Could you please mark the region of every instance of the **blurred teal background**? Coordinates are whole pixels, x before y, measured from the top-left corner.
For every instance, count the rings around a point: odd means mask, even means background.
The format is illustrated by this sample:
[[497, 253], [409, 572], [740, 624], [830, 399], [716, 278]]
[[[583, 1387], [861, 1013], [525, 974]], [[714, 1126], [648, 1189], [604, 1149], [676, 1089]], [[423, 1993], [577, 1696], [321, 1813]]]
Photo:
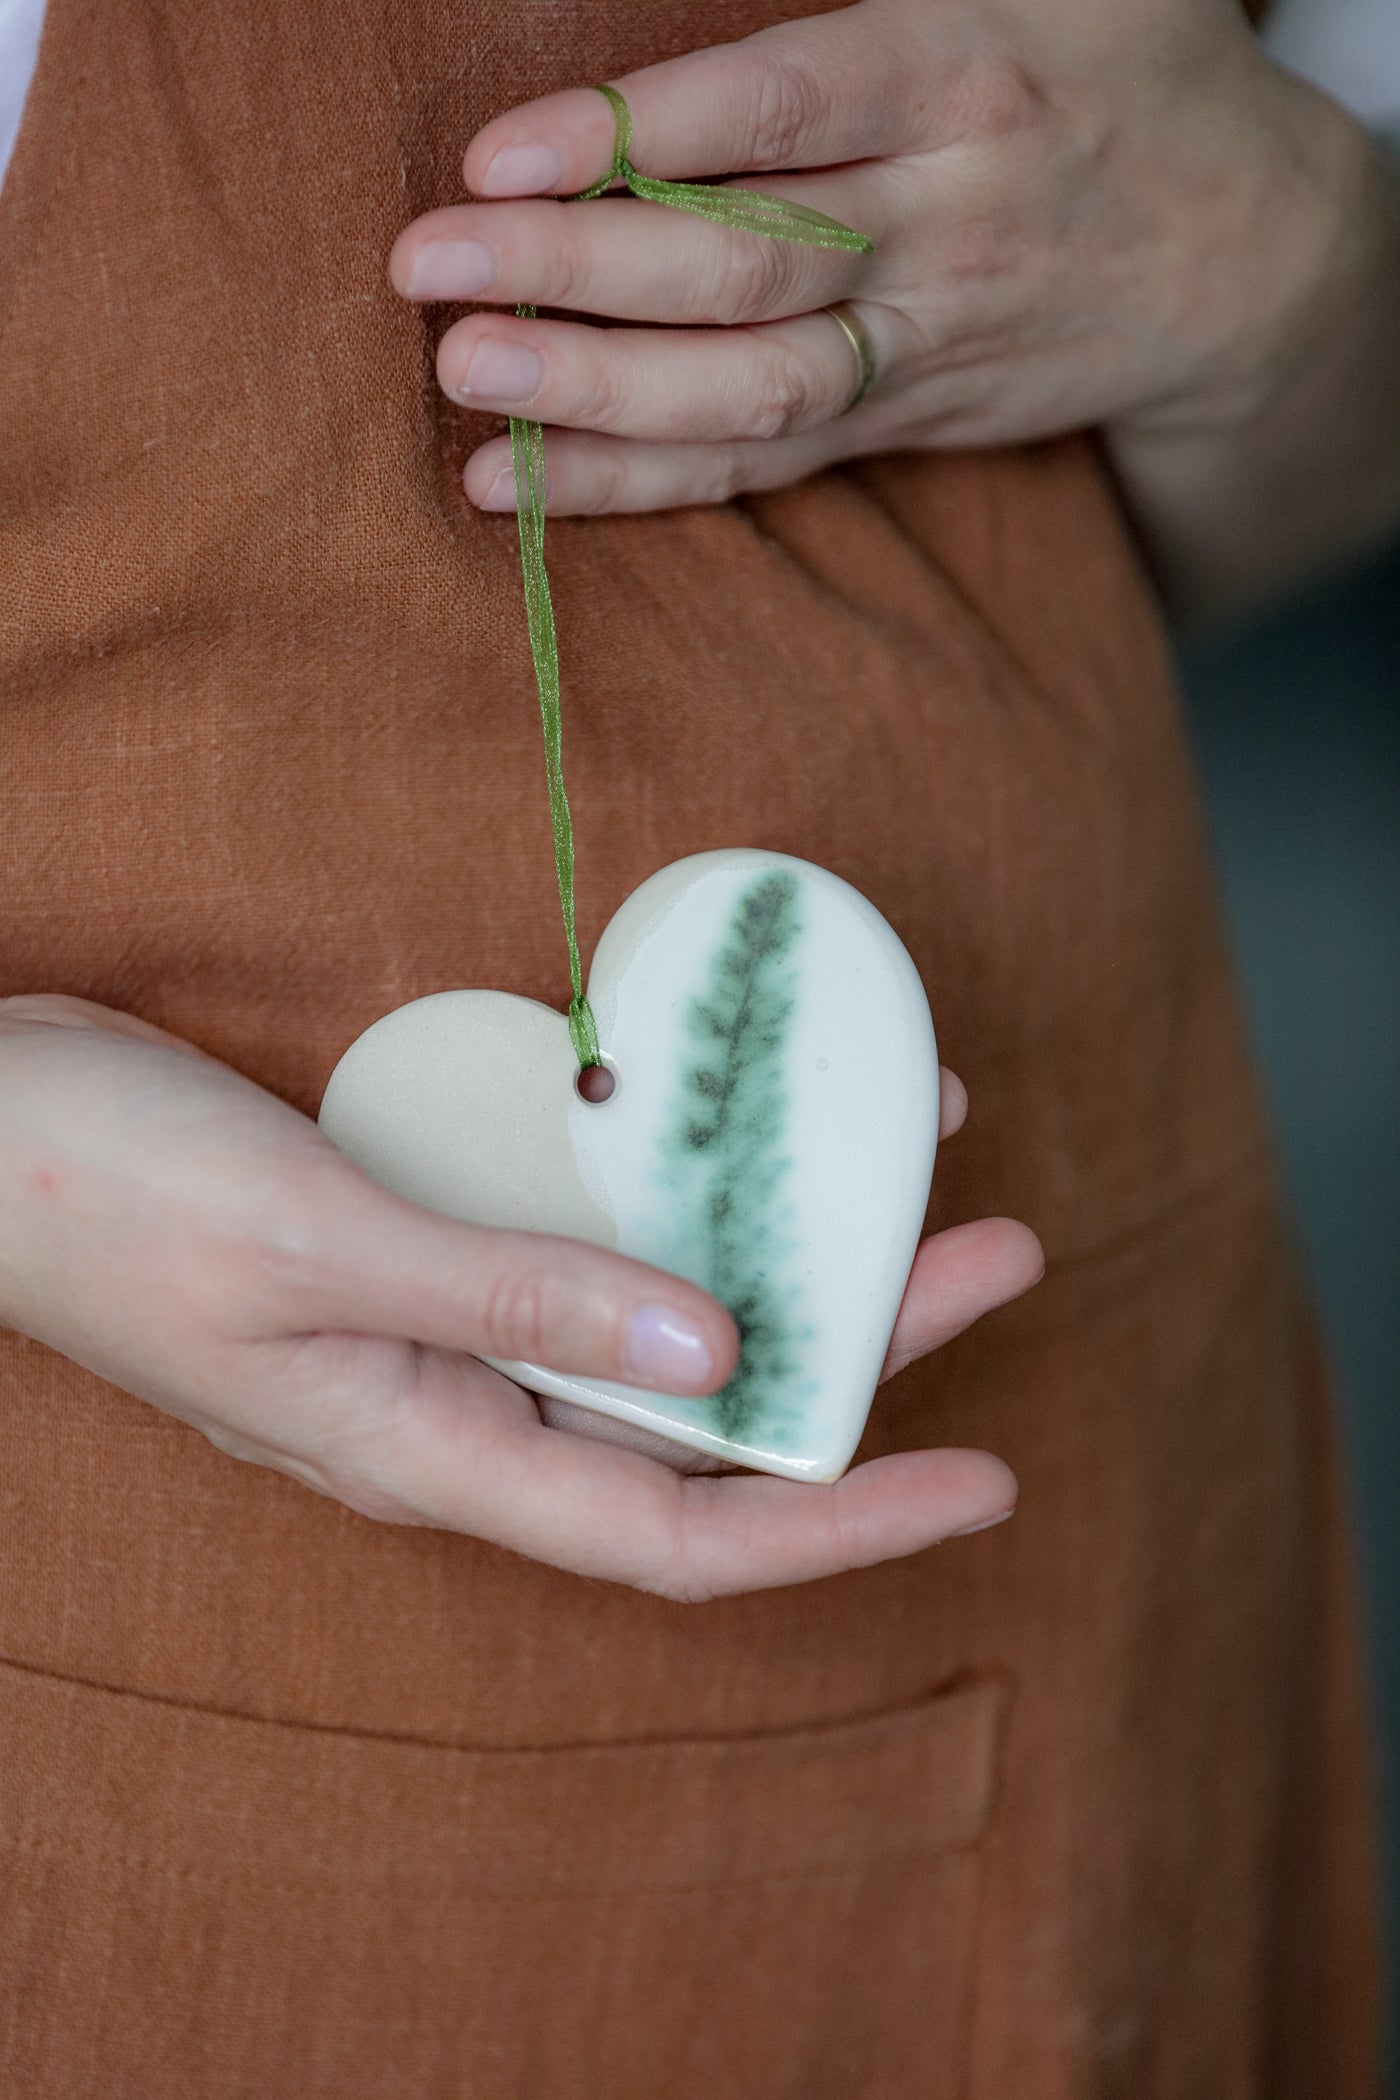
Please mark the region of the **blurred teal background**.
[[1400, 551], [1400, 546], [1249, 630], [1183, 653], [1182, 670], [1248, 1006], [1334, 1364], [1358, 1528], [1377, 1721], [1391, 1934], [1390, 2100], [1400, 2100], [1400, 1961], [1400, 1367], [1400, 685]]
[[[1373, 1687], [1391, 1983], [1387, 2100], [1400, 2100], [1400, 1192], [1400, 540], [1385, 552], [1246, 631], [1184, 652], [1182, 669], [1247, 1000], [1333, 1362], [1353, 1500]], [[1400, 147], [1400, 0], [1273, 0], [1264, 37], [1276, 58], [1324, 88]]]

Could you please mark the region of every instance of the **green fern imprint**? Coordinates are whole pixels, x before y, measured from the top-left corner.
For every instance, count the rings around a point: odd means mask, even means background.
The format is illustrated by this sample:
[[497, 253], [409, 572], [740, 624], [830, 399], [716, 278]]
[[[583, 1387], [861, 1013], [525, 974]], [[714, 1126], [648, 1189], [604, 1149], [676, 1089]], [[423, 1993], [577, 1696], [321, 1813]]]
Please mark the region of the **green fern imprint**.
[[677, 1130], [667, 1150], [689, 1274], [727, 1305], [736, 1321], [742, 1342], [739, 1364], [726, 1386], [706, 1404], [715, 1426], [727, 1437], [775, 1434], [791, 1418], [803, 1333], [792, 1317], [796, 1291], [782, 1284], [779, 1273], [788, 1245], [779, 1193], [790, 1164], [782, 1151], [789, 1091], [784, 1058], [797, 978], [792, 958], [800, 936], [796, 876], [781, 870], [761, 876], [741, 897], [711, 969], [706, 993], [692, 1003], [687, 1018], [690, 1064], [685, 1074]]

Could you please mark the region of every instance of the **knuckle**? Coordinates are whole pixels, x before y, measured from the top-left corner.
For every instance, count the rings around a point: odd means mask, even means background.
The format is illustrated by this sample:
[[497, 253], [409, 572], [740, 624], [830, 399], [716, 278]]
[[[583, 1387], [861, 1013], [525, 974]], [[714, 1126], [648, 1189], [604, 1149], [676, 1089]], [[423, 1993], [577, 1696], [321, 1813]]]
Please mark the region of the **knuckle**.
[[345, 1473], [324, 1471], [317, 1468], [317, 1478], [307, 1478], [306, 1483], [360, 1515], [378, 1523], [406, 1527], [432, 1527], [437, 1520], [393, 1492]]
[[267, 1447], [249, 1436], [219, 1422], [204, 1422], [199, 1425], [205, 1439], [225, 1456], [241, 1463], [267, 1465], [273, 1462]]
[[1034, 120], [1043, 97], [1032, 73], [1009, 53], [982, 53], [967, 62], [959, 78], [950, 113], [954, 132], [964, 140], [994, 142], [1016, 134]]
[[829, 413], [829, 389], [815, 363], [806, 355], [788, 346], [770, 348], [761, 377], [758, 406], [752, 425], [753, 436], [777, 439], [803, 430]]
[[532, 1361], [547, 1354], [557, 1328], [560, 1295], [555, 1281], [539, 1268], [509, 1266], [495, 1275], [489, 1283], [482, 1308], [482, 1344], [488, 1354], [502, 1358]]
[[606, 345], [590, 346], [586, 366], [571, 377], [567, 388], [573, 419], [587, 427], [607, 430], [616, 427], [621, 420], [627, 403], [635, 395], [635, 389], [625, 383], [615, 358], [609, 354]]
[[741, 443], [710, 444], [703, 448], [702, 458], [697, 462], [698, 476], [696, 500], [709, 505], [722, 505], [743, 492], [747, 486], [744, 471], [745, 453]]
[[713, 311], [719, 320], [729, 323], [763, 317], [778, 308], [791, 281], [792, 262], [784, 244], [751, 234], [725, 239], [715, 259], [711, 286]]
[[[651, 1561], [642, 1586], [671, 1602], [690, 1605], [709, 1602], [735, 1585], [718, 1580], [712, 1526], [717, 1506], [716, 1497], [717, 1481], [711, 1476], [687, 1476], [677, 1483], [677, 1519], [666, 1527]], [[742, 1565], [744, 1546], [742, 1533], [729, 1539], [731, 1565]]]
[[239, 1190], [239, 1200], [229, 1205], [222, 1232], [221, 1279], [250, 1306], [261, 1306], [271, 1318], [334, 1287], [339, 1271], [338, 1252], [327, 1236], [327, 1218], [346, 1214], [353, 1197], [339, 1159], [304, 1161], [297, 1175], [255, 1174]]
[[798, 156], [827, 109], [827, 94], [819, 76], [802, 60], [789, 54], [766, 59], [757, 99], [752, 136], [753, 158], [759, 166], [782, 167]]
[[538, 259], [540, 288], [536, 304], [570, 307], [578, 304], [588, 288], [587, 255], [580, 250], [581, 214], [570, 217], [565, 206], [549, 207], [546, 223], [547, 230]]
[[703, 1577], [690, 1551], [682, 1528], [682, 1534], [666, 1557], [643, 1578], [640, 1586], [669, 1602], [686, 1605], [694, 1605], [712, 1601], [719, 1593], [718, 1586]]
[[315, 1288], [309, 1269], [293, 1257], [283, 1262], [261, 1232], [234, 1221], [225, 1227], [213, 1248], [200, 1233], [191, 1233], [184, 1244], [170, 1248], [162, 1279], [168, 1301], [191, 1330], [224, 1342], [260, 1339], [301, 1314], [305, 1296]]
[[326, 1498], [337, 1501], [353, 1511], [376, 1522], [393, 1525], [423, 1525], [432, 1521], [391, 1489], [360, 1474], [343, 1458], [324, 1460], [283, 1450], [264, 1455], [236, 1453], [230, 1455], [250, 1456]]
[[600, 447], [589, 463], [586, 481], [573, 507], [582, 514], [605, 515], [627, 507], [628, 475], [623, 457], [615, 450]]
[[669, 1572], [642, 1586], [667, 1602], [689, 1606], [711, 1602], [720, 1594], [718, 1590], [683, 1576], [671, 1576]]
[[856, 1568], [866, 1565], [870, 1558], [866, 1529], [853, 1512], [850, 1500], [840, 1492], [838, 1484], [829, 1504], [829, 1520], [833, 1561], [841, 1568]]
[[1021, 266], [1021, 246], [1008, 213], [1000, 207], [988, 207], [971, 213], [947, 233], [942, 260], [948, 275], [954, 281], [977, 284], [1004, 278]]

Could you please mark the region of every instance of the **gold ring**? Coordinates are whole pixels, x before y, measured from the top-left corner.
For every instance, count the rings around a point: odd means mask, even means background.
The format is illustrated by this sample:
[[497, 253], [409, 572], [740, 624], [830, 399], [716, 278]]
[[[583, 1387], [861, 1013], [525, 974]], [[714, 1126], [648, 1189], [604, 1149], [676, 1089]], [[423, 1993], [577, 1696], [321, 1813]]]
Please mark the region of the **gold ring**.
[[822, 309], [837, 323], [855, 355], [857, 368], [855, 389], [840, 413], [850, 412], [865, 396], [875, 378], [876, 362], [874, 344], [866, 327], [848, 301], [839, 301]]

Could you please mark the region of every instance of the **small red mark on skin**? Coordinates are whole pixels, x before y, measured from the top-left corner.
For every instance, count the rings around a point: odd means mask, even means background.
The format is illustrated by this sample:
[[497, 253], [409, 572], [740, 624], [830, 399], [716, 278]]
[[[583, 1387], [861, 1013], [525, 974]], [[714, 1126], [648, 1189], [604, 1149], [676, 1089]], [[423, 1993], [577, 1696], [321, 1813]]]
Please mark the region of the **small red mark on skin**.
[[34, 1183], [39, 1193], [47, 1196], [55, 1194], [58, 1186], [58, 1175], [52, 1168], [42, 1167], [35, 1170]]

